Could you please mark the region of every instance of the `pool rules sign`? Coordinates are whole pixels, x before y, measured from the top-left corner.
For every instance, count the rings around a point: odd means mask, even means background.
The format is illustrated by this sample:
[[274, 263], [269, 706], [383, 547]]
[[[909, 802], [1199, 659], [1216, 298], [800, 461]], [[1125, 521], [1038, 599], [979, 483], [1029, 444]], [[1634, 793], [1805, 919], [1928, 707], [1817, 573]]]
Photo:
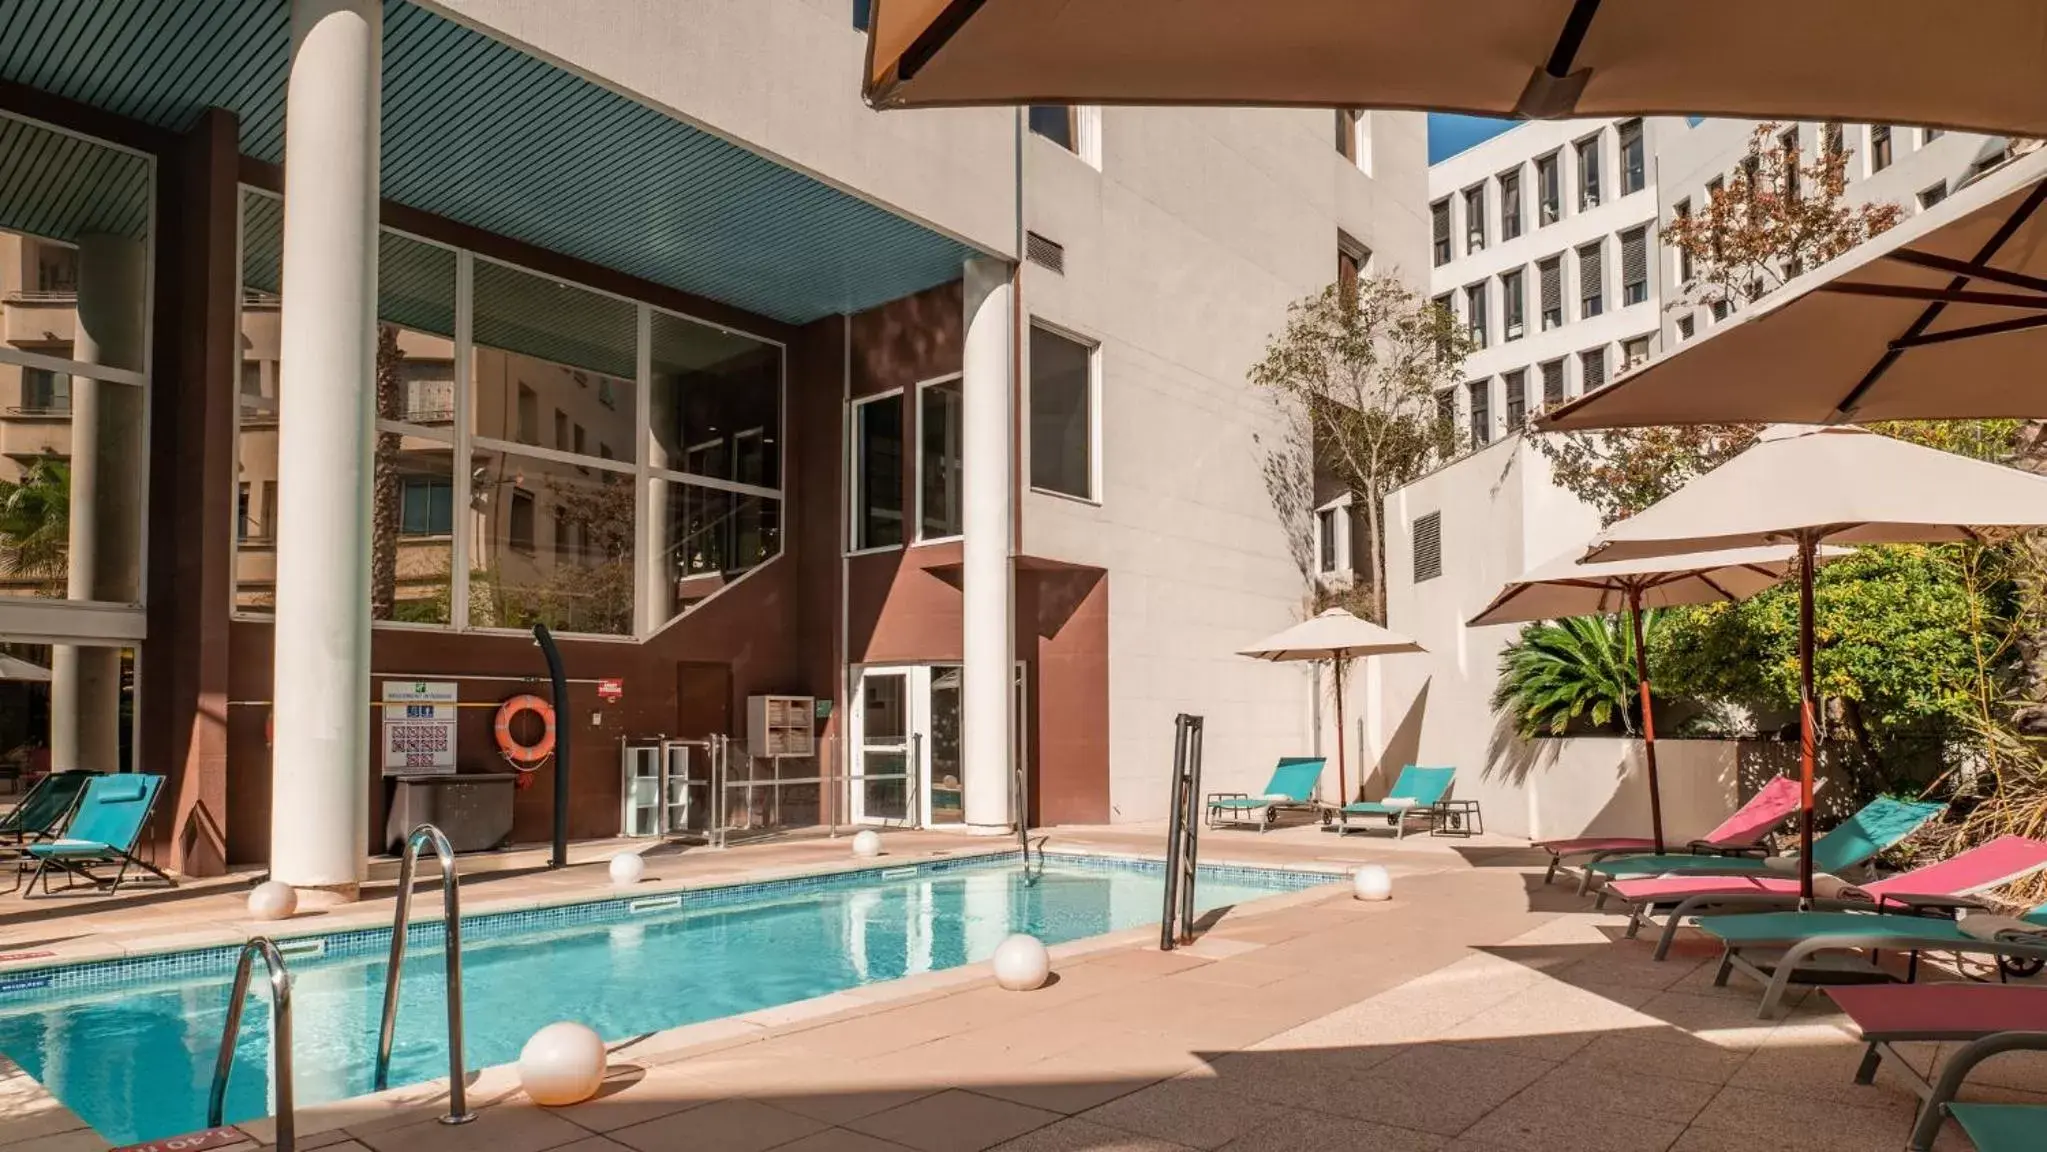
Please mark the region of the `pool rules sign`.
[[385, 681], [383, 685], [383, 719], [382, 723], [383, 771], [384, 776], [451, 775], [456, 773], [457, 684], [453, 682]]

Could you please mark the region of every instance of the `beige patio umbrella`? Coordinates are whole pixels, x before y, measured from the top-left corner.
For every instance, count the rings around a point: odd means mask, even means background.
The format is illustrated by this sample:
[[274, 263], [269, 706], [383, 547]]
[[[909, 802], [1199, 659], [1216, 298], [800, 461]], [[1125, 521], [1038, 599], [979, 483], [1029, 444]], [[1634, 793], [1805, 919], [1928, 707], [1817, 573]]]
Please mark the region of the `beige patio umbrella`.
[[1843, 426], [1827, 427], [1782, 425], [1766, 430], [1755, 446], [1635, 516], [1613, 525], [1593, 541], [1586, 559], [1607, 562], [1789, 543], [1797, 547], [1800, 589], [1801, 891], [1808, 900], [1812, 894], [1812, 803], [1815, 762], [1814, 621], [1812, 568], [1821, 542], [1860, 544], [1983, 540], [2047, 523], [2047, 478]]
[[1710, 334], [1536, 420], [1542, 431], [1673, 424], [1870, 421], [1921, 418], [2047, 417], [2047, 390], [2038, 383], [2039, 365], [2047, 361], [2047, 211], [2047, 149], [2015, 159], [1923, 213], [1777, 290]]
[[1331, 661], [1336, 685], [1336, 713], [1338, 740], [1339, 796], [1348, 797], [1344, 740], [1343, 693], [1344, 668], [1351, 659], [1385, 654], [1420, 653], [1426, 651], [1415, 641], [1339, 608], [1332, 608], [1239, 651], [1240, 655], [1273, 662]]
[[1971, 0], [1966, 5], [1907, 0], [1724, 0], [1702, 7], [1657, 0], [1178, 0], [873, 0], [864, 92], [877, 108], [987, 104], [1218, 104], [1438, 110], [1530, 118], [1659, 114], [1902, 123], [2047, 136], [2047, 9], [2035, 0]]
[[[1627, 612], [1630, 622], [1643, 726], [1645, 768], [1648, 781], [1654, 851], [1660, 855], [1664, 849], [1652, 698], [1642, 619], [1644, 609], [1742, 600], [1779, 582], [1787, 575], [1795, 556], [1790, 548], [1778, 546], [1608, 562], [1582, 562], [1580, 549], [1527, 572], [1506, 586], [1485, 609], [1467, 623], [1474, 627]], [[1821, 560], [1841, 554], [1840, 550], [1826, 549]]]

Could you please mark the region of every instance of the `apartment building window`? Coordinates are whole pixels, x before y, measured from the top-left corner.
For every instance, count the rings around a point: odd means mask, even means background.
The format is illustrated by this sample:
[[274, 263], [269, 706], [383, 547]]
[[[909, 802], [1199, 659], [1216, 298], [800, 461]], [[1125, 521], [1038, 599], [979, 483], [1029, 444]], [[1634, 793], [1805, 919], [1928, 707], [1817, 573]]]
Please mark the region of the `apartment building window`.
[[1937, 183], [1918, 193], [1917, 197], [1918, 205], [1921, 210], [1930, 209], [1946, 199], [1948, 192], [1945, 182]]
[[1730, 309], [1728, 300], [1723, 297], [1713, 300], [1710, 306], [1710, 312], [1713, 320], [1716, 324], [1725, 321], [1729, 315]]
[[1678, 318], [1676, 322], [1676, 328], [1680, 341], [1689, 341], [1694, 337], [1696, 324], [1693, 316], [1688, 314]]
[[[1694, 268], [1690, 247], [1677, 244], [1676, 249], [1678, 279], [1680, 284], [1687, 284], [1692, 280]], [[1677, 222], [1689, 222], [1691, 214], [1691, 203], [1687, 198], [1678, 200], [1673, 207], [1673, 219]]]
[[450, 480], [432, 476], [413, 476], [402, 479], [400, 493], [400, 534], [404, 536], [446, 536], [453, 532], [453, 488]]
[[516, 395], [516, 438], [520, 444], [539, 446], [539, 433], [538, 398], [535, 390], [524, 384], [518, 384]]
[[1433, 265], [1439, 267], [1445, 265], [1450, 261], [1452, 254], [1450, 230], [1451, 230], [1451, 202], [1447, 198], [1431, 205], [1432, 225]]
[[1890, 126], [1881, 124], [1869, 126], [1869, 170], [1872, 175], [1890, 167], [1893, 158], [1892, 145], [1892, 130]]
[[1338, 153], [1369, 174], [1370, 170], [1370, 140], [1365, 112], [1357, 109], [1339, 109], [1335, 111], [1336, 145]]
[[1465, 190], [1464, 203], [1466, 227], [1466, 254], [1476, 253], [1486, 246], [1487, 213], [1484, 184]]
[[1798, 129], [1794, 127], [1785, 131], [1780, 138], [1780, 155], [1782, 167], [1783, 193], [1788, 201], [1797, 201], [1801, 195], [1800, 172], [1801, 153]]
[[1643, 123], [1639, 118], [1622, 123], [1619, 128], [1619, 137], [1621, 164], [1621, 195], [1626, 196], [1642, 190], [1646, 185], [1646, 162]]
[[1590, 210], [1601, 203], [1600, 136], [1596, 134], [1576, 144], [1576, 156], [1578, 167], [1578, 207], [1580, 211]]
[[1504, 242], [1518, 238], [1522, 233], [1522, 203], [1520, 171], [1516, 169], [1499, 175], [1500, 204], [1502, 221], [1501, 237]]
[[1623, 371], [1631, 370], [1647, 362], [1651, 355], [1651, 337], [1647, 334], [1624, 340], [1621, 346]]
[[1581, 305], [1581, 318], [1593, 318], [1603, 313], [1603, 239], [1583, 246], [1578, 249], [1578, 262]]
[[1416, 517], [1412, 532], [1412, 552], [1414, 567], [1414, 582], [1418, 583], [1439, 577], [1442, 572], [1442, 565], [1440, 512], [1430, 512]]
[[21, 407], [24, 414], [60, 414], [70, 412], [72, 407], [71, 395], [72, 381], [70, 374], [39, 368], [22, 368]]
[[1525, 275], [1523, 270], [1518, 268], [1501, 274], [1501, 282], [1503, 299], [1504, 341], [1512, 341], [1521, 338], [1524, 333], [1525, 309]]
[[1647, 236], [1645, 227], [1638, 227], [1621, 233], [1623, 305], [1629, 306], [1646, 302], [1648, 294]]
[[1753, 200], [1759, 180], [1760, 156], [1752, 150], [1738, 165], [1740, 191], [1745, 198]]
[[236, 542], [245, 542], [249, 540], [254, 529], [251, 505], [251, 486], [249, 482], [243, 481], [238, 483], [237, 497]]
[[1095, 499], [1096, 442], [1095, 438], [1097, 347], [1036, 325], [1031, 328], [1029, 349], [1030, 485], [1035, 489], [1087, 500]]
[[1559, 254], [1538, 262], [1541, 320], [1542, 331], [1547, 331], [1561, 326], [1564, 318], [1562, 299], [1562, 258]]
[[1845, 137], [1843, 125], [1838, 122], [1827, 122], [1821, 126], [1821, 151], [1824, 158], [1830, 161], [1841, 159], [1845, 156]]
[[1318, 571], [1325, 574], [1333, 574], [1339, 571], [1338, 560], [1338, 537], [1341, 509], [1332, 506], [1319, 509], [1316, 514], [1316, 524]]
[[[1707, 181], [1705, 186], [1707, 211], [1713, 212], [1718, 202], [1725, 194], [1725, 179], [1717, 176]], [[1711, 250], [1717, 261], [1721, 254], [1723, 235], [1721, 229], [1717, 222], [1712, 227], [1709, 240]], [[1717, 220], [1721, 218], [1716, 214], [1713, 219]]]
[[960, 536], [963, 531], [962, 485], [963, 481], [962, 432], [963, 400], [959, 375], [925, 383], [918, 387], [917, 431], [918, 453], [918, 539], [926, 541]]
[[1545, 363], [1540, 366], [1542, 381], [1544, 408], [1559, 406], [1565, 400], [1565, 378], [1564, 363], [1562, 358]]
[[78, 254], [75, 248], [46, 241], [26, 240], [34, 252], [35, 276], [35, 293], [48, 297], [74, 296], [77, 290]]
[[1355, 301], [1359, 281], [1368, 272], [1371, 256], [1370, 250], [1340, 230], [1338, 236], [1337, 283], [1341, 294], [1350, 301]]
[[536, 505], [534, 496], [530, 492], [514, 488], [511, 493], [506, 540], [507, 546], [513, 550], [528, 554], [536, 552]]
[[1921, 128], [1920, 144], [1922, 148], [1930, 144], [1945, 134], [1945, 129], [1933, 127]]
[[1070, 152], [1077, 152], [1076, 134], [1072, 107], [1062, 105], [1030, 105], [1027, 114], [1028, 127], [1032, 133], [1051, 141]]
[[855, 551], [897, 547], [904, 543], [904, 474], [903, 395], [900, 391], [856, 401], [853, 410], [852, 544]]
[[1560, 154], [1553, 152], [1536, 160], [1535, 164], [1538, 204], [1538, 227], [1550, 225], [1558, 221], [1561, 214]]
[[854, 29], [865, 33], [869, 28], [872, 0], [853, 0], [852, 7], [852, 18]]
[[1446, 426], [1453, 434], [1457, 416], [1457, 399], [1454, 388], [1446, 388], [1436, 393], [1437, 417], [1440, 425]]
[[1470, 444], [1474, 450], [1489, 444], [1491, 437], [1490, 380], [1470, 381], [1466, 386], [1468, 396], [1470, 420]]
[[1527, 415], [1526, 370], [1516, 370], [1503, 375], [1505, 402], [1506, 427], [1509, 434], [1520, 430], [1525, 426]]
[[1589, 393], [1605, 386], [1608, 381], [1607, 370], [1606, 351], [1604, 347], [1585, 350], [1580, 355], [1581, 381], [1581, 392]]
[[1488, 329], [1488, 319], [1486, 309], [1486, 286], [1484, 281], [1465, 288], [1466, 319], [1468, 331], [1476, 348], [1482, 349], [1487, 347]]

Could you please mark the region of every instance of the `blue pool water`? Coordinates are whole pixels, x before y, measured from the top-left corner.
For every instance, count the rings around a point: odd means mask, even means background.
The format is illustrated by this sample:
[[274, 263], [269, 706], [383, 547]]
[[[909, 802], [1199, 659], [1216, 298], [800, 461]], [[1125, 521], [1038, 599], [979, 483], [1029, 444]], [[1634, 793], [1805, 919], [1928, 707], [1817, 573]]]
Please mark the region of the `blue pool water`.
[[[660, 896], [464, 920], [465, 1043], [471, 1069], [513, 1061], [531, 1033], [553, 1020], [580, 1020], [612, 1040], [779, 1005], [861, 985], [986, 960], [1007, 933], [1023, 930], [1054, 944], [1158, 921], [1163, 872], [1155, 865], [1055, 857], [1036, 884], [1026, 885], [1013, 856], [684, 894], [680, 908]], [[0, 979], [0, 1048], [113, 1143], [151, 1140], [201, 1128], [231, 980], [232, 949], [10, 975]], [[301, 1106], [369, 1093], [389, 937], [382, 931], [327, 936], [322, 956], [292, 956], [297, 1102]], [[444, 982], [438, 925], [416, 925], [408, 949], [390, 1083], [400, 1085], [446, 1075]], [[225, 1116], [230, 1123], [272, 1113], [267, 992], [255, 991], [245, 1017]], [[1196, 894], [1203, 910], [1330, 880], [1313, 873], [1204, 869]], [[418, 916], [432, 916], [438, 897], [425, 889], [414, 899]]]

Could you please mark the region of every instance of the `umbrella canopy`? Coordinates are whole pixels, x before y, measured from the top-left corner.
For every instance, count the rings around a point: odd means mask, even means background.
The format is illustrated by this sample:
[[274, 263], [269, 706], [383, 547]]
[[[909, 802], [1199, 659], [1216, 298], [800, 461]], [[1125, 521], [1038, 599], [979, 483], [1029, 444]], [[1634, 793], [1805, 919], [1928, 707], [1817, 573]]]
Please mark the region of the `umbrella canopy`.
[[1339, 796], [1348, 798], [1343, 712], [1343, 667], [1350, 659], [1375, 655], [1425, 652], [1417, 642], [1339, 608], [1331, 608], [1308, 620], [1292, 626], [1242, 651], [1238, 654], [1272, 662], [1315, 661], [1329, 660], [1335, 664]]
[[2015, 159], [1927, 211], [1784, 286], [1701, 340], [1538, 418], [1540, 430], [1735, 422], [1822, 423], [1927, 418], [2047, 417], [2047, 391], [2036, 386], [2038, 365], [2047, 359], [2047, 211], [2047, 149]]
[[4, 654], [0, 654], [0, 681], [48, 682], [52, 679], [50, 670], [33, 662]]
[[874, 0], [864, 92], [877, 108], [985, 104], [1211, 104], [1424, 109], [1534, 118], [1700, 114], [1745, 118], [1893, 122], [2041, 136], [2047, 125], [2047, 9], [2033, 0], [1973, 0], [1965, 5], [1928, 4], [1921, 0], [1728, 0], [1700, 9], [1657, 0], [1203, 0], [1125, 0], [1053, 3], [1046, 0]]
[[1801, 758], [1801, 895], [1809, 900], [1813, 894], [1812, 803], [1816, 758], [1813, 571], [1819, 542], [1936, 542], [1975, 539], [2047, 523], [2047, 479], [1849, 427], [1778, 426], [1767, 430], [1755, 446], [1635, 516], [1615, 524], [1593, 542], [1587, 558], [1608, 561], [1791, 541], [1798, 547]]

